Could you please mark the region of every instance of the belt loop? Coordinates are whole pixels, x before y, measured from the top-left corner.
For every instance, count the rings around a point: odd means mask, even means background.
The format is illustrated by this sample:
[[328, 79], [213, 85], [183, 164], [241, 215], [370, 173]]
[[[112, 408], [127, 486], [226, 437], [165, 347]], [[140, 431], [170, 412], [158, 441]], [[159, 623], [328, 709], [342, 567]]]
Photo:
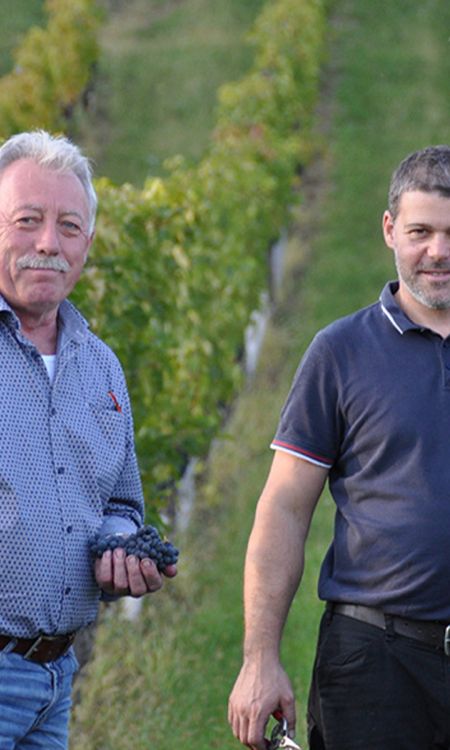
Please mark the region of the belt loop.
[[334, 603], [332, 602], [327, 602], [325, 611], [324, 616], [324, 622], [328, 625], [330, 624], [333, 618], [334, 608]]
[[26, 659], [30, 659], [32, 655], [38, 648], [43, 639], [43, 638], [42, 634], [34, 640], [28, 649], [22, 656]]
[[6, 655], [13, 651], [17, 644], [17, 639], [13, 638], [12, 637], [3, 649], [1, 649], [0, 653], [2, 653]]
[[385, 625], [386, 633], [388, 637], [392, 637], [395, 635], [394, 622], [394, 617], [386, 613], [383, 613], [385, 621]]

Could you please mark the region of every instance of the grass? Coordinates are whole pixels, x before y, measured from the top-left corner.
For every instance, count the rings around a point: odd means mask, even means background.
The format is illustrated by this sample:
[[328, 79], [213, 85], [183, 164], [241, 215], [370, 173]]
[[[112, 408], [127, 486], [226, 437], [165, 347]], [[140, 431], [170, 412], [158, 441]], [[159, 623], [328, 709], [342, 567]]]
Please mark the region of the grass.
[[[101, 52], [94, 91], [89, 112], [78, 111], [70, 127], [70, 134], [94, 160], [97, 174], [108, 177], [118, 184], [129, 181], [140, 186], [148, 175], [164, 173], [164, 160], [180, 153], [190, 162], [196, 162], [203, 154], [214, 124], [218, 88], [223, 83], [239, 78], [248, 70], [252, 57], [252, 50], [244, 39], [265, 0], [113, 0], [98, 0], [105, 10], [100, 36]], [[0, 76], [12, 69], [12, 52], [32, 25], [45, 25], [44, 0], [16, 0], [13, 11], [6, 4], [0, 11]]]
[[[267, 449], [284, 395], [289, 385], [298, 350], [291, 337], [295, 322], [288, 323], [293, 299], [280, 308], [265, 342], [264, 364], [237, 404], [227, 426], [227, 435], [215, 445], [206, 480], [202, 487], [191, 528], [184, 539], [177, 539], [183, 549], [179, 577], [167, 586], [167, 594], [145, 600], [144, 613], [137, 623], [128, 623], [108, 610], [99, 629], [96, 658], [84, 685], [81, 704], [77, 707], [73, 729], [73, 750], [108, 750], [118, 746], [126, 750], [161, 744], [169, 736], [174, 745], [200, 750], [235, 747], [226, 723], [227, 698], [239, 665], [241, 625], [240, 593], [243, 556], [256, 500], [267, 472], [271, 455]], [[306, 616], [297, 610], [293, 614], [290, 629], [296, 621], [308, 635], [302, 642], [303, 658], [310, 668], [311, 651], [307, 645], [313, 637], [320, 607], [313, 592], [314, 582], [305, 586], [313, 603]], [[313, 531], [307, 565], [316, 570], [322, 550], [322, 527], [330, 525], [330, 503], [324, 502], [319, 513], [321, 533]], [[289, 255], [294, 269], [298, 270], [304, 251], [294, 237], [290, 243]], [[125, 710], [117, 711], [120, 704], [125, 705]], [[129, 712], [138, 719], [131, 721]]]
[[[257, 374], [241, 396], [227, 426], [227, 436], [215, 445], [190, 532], [183, 542], [179, 578], [167, 586], [166, 592], [145, 601], [143, 618], [131, 625], [109, 610], [99, 629], [97, 650], [73, 724], [72, 750], [109, 750], [118, 746], [125, 750], [169, 743], [191, 750], [238, 748], [226, 723], [226, 700], [240, 664], [241, 621], [241, 576], [244, 553], [256, 500], [263, 484], [271, 456], [267, 448], [300, 354], [316, 330], [331, 320], [377, 298], [382, 285], [394, 274], [392, 259], [381, 239], [380, 224], [389, 176], [396, 163], [411, 150], [433, 142], [449, 142], [450, 103], [448, 99], [450, 7], [434, 0], [404, 0], [386, 5], [382, 15], [371, 0], [335, 0], [330, 37], [330, 59], [324, 77], [324, 92], [317, 126], [323, 128], [324, 151], [318, 163], [323, 173], [308, 172], [304, 189], [310, 197], [295, 209], [288, 255], [285, 288], [274, 314]], [[290, 613], [284, 637], [283, 658], [296, 690], [301, 718], [304, 711], [320, 607], [316, 593], [317, 569], [331, 534], [332, 504], [326, 492], [316, 514], [309, 540], [304, 582]], [[305, 727], [300, 719], [298, 739], [305, 746]]]
[[131, 0], [109, 15], [101, 33], [102, 54], [99, 65], [96, 99], [98, 104], [78, 125], [78, 133], [97, 163], [97, 172], [120, 184], [126, 181], [141, 185], [147, 175], [164, 173], [164, 160], [180, 153], [190, 161], [197, 161], [204, 153], [214, 122], [217, 90], [222, 83], [241, 77], [250, 65], [252, 51], [244, 41], [245, 35], [263, 4], [263, 0], [226, 0]]
[[[330, 59], [324, 75], [324, 94], [319, 111], [318, 128], [324, 128], [319, 176], [312, 170], [304, 177], [307, 199], [294, 208], [283, 295], [274, 312], [257, 374], [236, 404], [223, 439], [215, 444], [189, 532], [177, 541], [182, 548], [179, 576], [161, 593], [144, 601], [142, 618], [132, 624], [123, 618], [118, 604], [103, 610], [96, 645], [96, 655], [82, 684], [82, 701], [74, 711], [71, 750], [137, 750], [169, 743], [190, 750], [237, 749], [226, 722], [226, 700], [239, 667], [242, 629], [241, 592], [242, 563], [256, 500], [263, 484], [271, 457], [267, 448], [299, 357], [315, 331], [329, 321], [375, 299], [386, 279], [394, 275], [392, 260], [381, 239], [380, 225], [389, 174], [405, 153], [433, 142], [449, 142], [450, 5], [439, 0], [398, 0], [380, 7], [371, 0], [335, 0], [330, 37]], [[225, 2], [130, 0], [105, 29], [104, 43], [109, 55], [101, 62], [102, 91], [112, 93], [107, 113], [115, 122], [108, 125], [101, 111], [83, 128], [87, 143], [98, 152], [98, 171], [120, 181], [140, 182], [150, 169], [160, 169], [164, 158], [181, 150], [190, 160], [200, 156], [213, 122], [214, 92], [221, 82], [238, 76], [248, 62], [248, 51], [224, 52], [240, 46], [243, 33], [263, 2]], [[300, 722], [298, 740], [305, 746], [303, 716], [320, 607], [316, 593], [317, 569], [331, 534], [332, 504], [326, 492], [317, 512], [310, 535], [304, 581], [288, 619], [282, 653], [298, 697]], [[43, 3], [15, 0], [14, 12], [0, 11], [3, 33], [0, 45], [0, 65], [8, 69], [13, 41], [32, 23], [39, 21]], [[155, 119], [162, 134], [152, 131]], [[192, 114], [196, 102], [200, 113]]]
[[14, 50], [20, 42], [22, 37], [29, 29], [33, 25], [37, 25], [41, 26], [45, 24], [47, 18], [44, 12], [44, 0], [14, 0], [13, 10], [8, 2], [0, 4], [0, 26], [1, 30], [0, 39], [0, 76], [10, 71], [13, 64], [13, 59], [12, 54]]
[[315, 309], [320, 310], [318, 322], [322, 323], [374, 299], [387, 274], [393, 274], [391, 253], [384, 251], [380, 233], [381, 216], [386, 204], [387, 183], [392, 170], [407, 153], [431, 143], [450, 142], [448, 87], [450, 8], [436, 1], [387, 3], [381, 17], [376, 3], [342, 0], [337, 3], [338, 13], [334, 26], [336, 91], [333, 134], [327, 145], [327, 157], [332, 166], [333, 186], [321, 244], [333, 252], [322, 252], [312, 268], [308, 288], [315, 297]]

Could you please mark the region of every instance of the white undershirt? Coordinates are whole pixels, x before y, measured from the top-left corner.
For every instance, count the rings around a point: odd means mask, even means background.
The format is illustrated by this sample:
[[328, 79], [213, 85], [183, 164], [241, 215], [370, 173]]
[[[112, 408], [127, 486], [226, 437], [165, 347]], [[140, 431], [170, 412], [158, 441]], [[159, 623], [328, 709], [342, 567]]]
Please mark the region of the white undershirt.
[[41, 355], [45, 365], [51, 382], [53, 382], [56, 360], [56, 355], [45, 355]]

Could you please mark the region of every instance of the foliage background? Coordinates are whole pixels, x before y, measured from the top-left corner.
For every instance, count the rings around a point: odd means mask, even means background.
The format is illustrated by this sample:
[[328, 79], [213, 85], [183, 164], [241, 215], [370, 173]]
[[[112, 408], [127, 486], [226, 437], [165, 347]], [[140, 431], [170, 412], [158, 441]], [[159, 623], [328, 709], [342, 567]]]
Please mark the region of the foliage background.
[[[268, 284], [268, 249], [288, 220], [292, 190], [300, 168], [307, 162], [313, 149], [311, 123], [323, 46], [325, 0], [280, 0], [266, 4], [253, 27], [250, 38], [253, 61], [245, 77], [220, 89], [214, 131], [203, 158], [193, 166], [180, 156], [165, 164], [165, 177], [146, 177], [142, 189], [127, 183], [118, 187], [104, 176], [97, 181], [100, 205], [96, 236], [87, 271], [73, 293], [74, 302], [87, 314], [95, 331], [115, 349], [124, 366], [135, 406], [136, 442], [150, 516], [167, 506], [167, 499], [192, 456], [205, 456], [242, 381], [241, 357], [246, 326]], [[69, 6], [60, 0], [46, 0], [47, 27], [33, 27], [23, 38], [14, 54], [15, 68], [0, 80], [0, 129], [6, 134], [27, 127], [64, 128], [82, 121], [79, 104], [85, 99], [89, 78], [101, 58], [97, 38], [99, 11], [95, 0], [77, 0]], [[170, 44], [173, 15], [158, 14], [165, 4], [153, 3], [150, 36], [163, 24], [173, 58], [177, 57], [177, 45]], [[198, 1], [183, 5], [182, 23], [189, 27], [189, 14], [198, 9]], [[128, 48], [123, 70], [142, 70]], [[227, 11], [237, 13], [235, 3], [228, 4]]]
[[96, 241], [88, 269], [72, 297], [89, 317], [96, 332], [115, 349], [127, 371], [133, 403], [139, 405], [135, 415], [137, 448], [150, 510], [165, 506], [168, 493], [180, 477], [191, 456], [205, 456], [242, 381], [241, 356], [246, 326], [268, 283], [268, 250], [289, 218], [290, 203], [299, 168], [307, 162], [313, 149], [311, 123], [322, 53], [325, 5], [317, 0], [282, 0], [267, 4], [255, 23], [251, 36], [254, 62], [245, 78], [221, 88], [213, 136], [200, 163], [190, 167], [180, 156], [167, 165], [167, 177], [148, 177], [142, 190], [128, 184], [117, 187], [104, 177], [97, 182], [100, 204]]
[[[74, 741], [84, 741], [86, 747], [108, 749], [120, 744], [125, 749], [164, 742], [169, 731], [171, 741], [187, 748], [239, 748], [226, 723], [227, 696], [239, 668], [242, 626], [241, 577], [244, 552], [256, 500], [263, 484], [270, 461], [269, 443], [300, 355], [318, 328], [335, 318], [377, 299], [381, 286], [395, 273], [390, 252], [383, 247], [380, 224], [390, 172], [405, 154], [428, 143], [449, 142], [450, 102], [448, 95], [450, 6], [434, 1], [412, 0], [386, 5], [383, 15], [371, 0], [335, 0], [328, 27], [329, 60], [322, 70], [322, 93], [313, 130], [323, 146], [320, 157], [303, 173], [301, 196], [293, 211], [283, 294], [275, 309], [258, 373], [239, 396], [227, 425], [227, 438], [216, 442], [191, 529], [182, 541], [183, 561], [179, 576], [162, 596], [145, 602], [143, 617], [134, 625], [115, 617], [106, 617], [99, 630], [98, 648], [75, 727]], [[325, 492], [311, 528], [304, 581], [290, 613], [283, 641], [283, 660], [293, 682], [298, 700], [299, 742], [306, 748], [304, 714], [317, 625], [322, 608], [316, 593], [317, 570], [331, 535], [334, 508]], [[117, 710], [123, 701], [122, 685], [132, 692], [124, 710]]]
[[[182, 547], [180, 574], [159, 596], [146, 599], [141, 619], [130, 624], [115, 606], [102, 611], [94, 660], [80, 686], [83, 700], [77, 705], [72, 726], [72, 747], [93, 750], [139, 748], [169, 742], [189, 748], [238, 748], [226, 723], [226, 699], [239, 666], [242, 616], [240, 591], [243, 555], [255, 504], [271, 459], [267, 448], [299, 356], [316, 330], [333, 318], [376, 299], [382, 284], [393, 273], [391, 256], [382, 249], [379, 227], [389, 173], [405, 153], [431, 142], [449, 142], [449, 54], [450, 5], [439, 0], [404, 0], [380, 6], [369, 0], [334, 0], [327, 27], [329, 59], [322, 71], [322, 95], [312, 127], [315, 143], [321, 147], [307, 171], [302, 170], [301, 193], [289, 193], [290, 209], [285, 215], [291, 226], [284, 293], [276, 307], [256, 378], [244, 387], [229, 416], [226, 435], [214, 445], [190, 530], [176, 542]], [[200, 240], [212, 202], [207, 188], [198, 196], [192, 159], [161, 169], [162, 180], [151, 179], [145, 186], [123, 187], [119, 196], [108, 180], [99, 184], [112, 208], [111, 226], [105, 218], [104, 229], [127, 255], [128, 234], [117, 240], [113, 208], [119, 221], [124, 212], [132, 232], [137, 232], [137, 249], [164, 247], [165, 258], [157, 263], [155, 288], [167, 282], [169, 298], [179, 305], [174, 320], [182, 319], [191, 308], [185, 302], [206, 296], [210, 279], [216, 277]], [[326, 492], [311, 530], [304, 583], [292, 609], [285, 633], [282, 655], [299, 698], [299, 741], [305, 745], [303, 716], [320, 606], [315, 593], [318, 566], [332, 529], [332, 505]], [[272, 227], [272, 190], [289, 161], [289, 152], [276, 164], [269, 158], [270, 170], [260, 167], [271, 153], [273, 130], [242, 128], [245, 136], [241, 149], [242, 123], [223, 129], [217, 120], [220, 148], [229, 142], [237, 155], [258, 154], [256, 170], [238, 172], [253, 202], [251, 174], [263, 183], [263, 227]], [[206, 358], [199, 345], [206, 330], [222, 331], [223, 321], [194, 321], [193, 328], [201, 366]], [[95, 265], [87, 281], [92, 287], [88, 317], [97, 312], [97, 296], [105, 293]], [[191, 273], [196, 280], [191, 296], [178, 296], [167, 277], [169, 271], [182, 286]], [[208, 315], [222, 314], [221, 298], [227, 299], [228, 286], [211, 286], [217, 299], [209, 301]], [[205, 159], [202, 177], [213, 175], [212, 184], [220, 196], [221, 181], [210, 152]], [[255, 86], [264, 101], [264, 90], [256, 78], [245, 84], [247, 126]], [[175, 342], [171, 355], [177, 363], [179, 339], [171, 324], [154, 334]], [[129, 302], [112, 284], [113, 300], [103, 303], [123, 314]], [[127, 294], [139, 295], [140, 266], [133, 266]], [[229, 275], [234, 276], [241, 258], [226, 243]], [[213, 227], [226, 234], [227, 211], [216, 212]], [[253, 278], [251, 244], [244, 260], [244, 280]], [[153, 190], [155, 198], [149, 233], [144, 216]], [[219, 235], [211, 234], [214, 263], [221, 249]], [[131, 377], [146, 379], [130, 360]], [[196, 197], [191, 215], [183, 196]], [[138, 303], [136, 329], [146, 318]], [[224, 89], [225, 104], [234, 102], [234, 93]], [[246, 190], [235, 199], [247, 207]], [[167, 215], [175, 220], [169, 231], [164, 227]], [[302, 154], [307, 162], [310, 153], [302, 141]], [[122, 269], [111, 265], [109, 279]], [[233, 349], [233, 374], [239, 370]], [[39, 2], [29, 4], [38, 15]], [[232, 307], [225, 311], [233, 323]], [[99, 251], [98, 268], [104, 263]], [[296, 102], [291, 88], [290, 103]]]

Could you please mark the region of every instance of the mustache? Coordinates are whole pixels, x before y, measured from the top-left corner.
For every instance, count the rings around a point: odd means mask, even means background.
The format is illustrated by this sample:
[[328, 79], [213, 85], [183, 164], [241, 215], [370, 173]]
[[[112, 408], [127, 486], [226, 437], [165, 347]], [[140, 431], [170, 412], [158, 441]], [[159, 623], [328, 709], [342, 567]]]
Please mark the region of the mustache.
[[449, 272], [450, 270], [450, 266], [448, 265], [434, 265], [430, 266], [423, 266], [419, 268], [418, 269], [419, 272], [430, 272], [434, 271], [439, 272], [439, 271], [444, 272]]
[[28, 269], [39, 269], [52, 270], [67, 273], [70, 269], [70, 265], [64, 258], [57, 256], [56, 257], [50, 256], [38, 256], [29, 254], [31, 255], [25, 255], [17, 260], [16, 265], [19, 270]]

